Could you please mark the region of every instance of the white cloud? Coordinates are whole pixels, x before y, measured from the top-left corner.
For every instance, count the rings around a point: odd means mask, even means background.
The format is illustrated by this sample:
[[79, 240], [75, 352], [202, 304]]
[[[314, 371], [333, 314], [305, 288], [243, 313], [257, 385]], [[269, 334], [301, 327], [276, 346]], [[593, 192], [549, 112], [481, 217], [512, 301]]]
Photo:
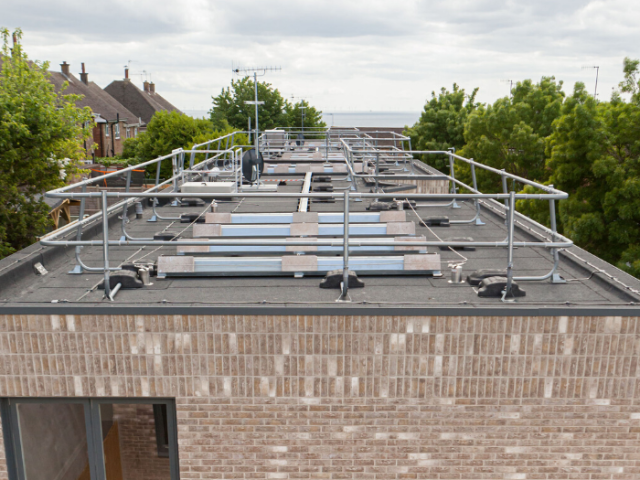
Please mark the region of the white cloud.
[[593, 89], [595, 71], [581, 68], [588, 65], [600, 65], [599, 93], [606, 99], [621, 78], [623, 56], [640, 57], [634, 48], [640, 42], [640, 11], [631, 0], [590, 1], [580, 0], [467, 0], [390, 2], [386, 0], [243, 0], [227, 1], [183, 0], [179, 2], [136, 0], [104, 2], [25, 0], [3, 5], [2, 24], [9, 27], [21, 26], [25, 33], [24, 44], [31, 58], [50, 60], [54, 68], [65, 59], [77, 72], [81, 61], [86, 63], [92, 80], [103, 86], [122, 75], [123, 66], [131, 59], [133, 73], [149, 72], [159, 91], [181, 109], [210, 109], [210, 97], [230, 83], [232, 62], [243, 66], [278, 65], [283, 70], [264, 77], [286, 95], [306, 96], [324, 112], [351, 110], [418, 111], [432, 91], [456, 82], [468, 90], [478, 86], [480, 101], [490, 101], [509, 92], [505, 80], [537, 79], [546, 74], [564, 80], [568, 92], [579, 79]]

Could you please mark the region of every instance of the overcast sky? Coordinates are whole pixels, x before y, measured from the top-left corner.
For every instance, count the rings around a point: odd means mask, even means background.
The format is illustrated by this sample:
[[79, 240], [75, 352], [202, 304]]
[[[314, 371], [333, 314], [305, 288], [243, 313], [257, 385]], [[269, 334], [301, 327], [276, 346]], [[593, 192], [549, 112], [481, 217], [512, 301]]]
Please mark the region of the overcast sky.
[[585, 66], [600, 66], [599, 97], [607, 100], [620, 79], [623, 57], [640, 58], [640, 7], [635, 0], [446, 0], [428, 1], [406, 0], [236, 0], [230, 1], [180, 0], [111, 0], [107, 2], [68, 0], [0, 0], [0, 26], [23, 28], [25, 48], [31, 59], [50, 61], [54, 70], [65, 59], [76, 74], [84, 61], [91, 79], [103, 87], [113, 80], [123, 78], [123, 67], [130, 61], [134, 81], [141, 85], [143, 70], [150, 74], [157, 91], [182, 110], [208, 110], [213, 96], [230, 83], [232, 66], [280, 66], [281, 72], [269, 72], [265, 78], [286, 96], [304, 97], [324, 111], [419, 111], [432, 92], [456, 82], [469, 91], [480, 86], [479, 100], [489, 102], [508, 94], [508, 81], [554, 75], [565, 82], [565, 91], [571, 91], [575, 81], [582, 81], [593, 91], [596, 71]]

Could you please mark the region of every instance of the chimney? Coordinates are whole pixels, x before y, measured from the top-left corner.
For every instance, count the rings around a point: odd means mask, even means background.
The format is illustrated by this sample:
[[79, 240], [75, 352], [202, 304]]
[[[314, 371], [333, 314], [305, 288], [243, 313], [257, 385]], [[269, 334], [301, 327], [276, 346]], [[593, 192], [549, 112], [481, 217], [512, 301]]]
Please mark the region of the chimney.
[[62, 62], [64, 63], [60, 65], [61, 67], [61, 71], [65, 76], [69, 77], [70, 73], [70, 65], [65, 61]]
[[149, 93], [151, 94], [155, 94], [155, 85], [152, 81], [149, 85]]
[[150, 86], [149, 82], [145, 80], [143, 83], [143, 86], [144, 92], [149, 93], [149, 86]]
[[127, 80], [129, 79], [129, 70], [128, 66], [125, 66], [124, 74], [125, 73], [124, 79]]
[[80, 74], [81, 81], [86, 85], [88, 85], [88, 73], [86, 73], [85, 69], [85, 65], [84, 61], [81, 65], [82, 69], [82, 71]]
[[16, 33], [13, 33], [12, 39], [13, 43], [13, 47], [11, 49], [11, 54], [13, 55], [15, 51], [15, 48], [18, 42], [17, 36]]

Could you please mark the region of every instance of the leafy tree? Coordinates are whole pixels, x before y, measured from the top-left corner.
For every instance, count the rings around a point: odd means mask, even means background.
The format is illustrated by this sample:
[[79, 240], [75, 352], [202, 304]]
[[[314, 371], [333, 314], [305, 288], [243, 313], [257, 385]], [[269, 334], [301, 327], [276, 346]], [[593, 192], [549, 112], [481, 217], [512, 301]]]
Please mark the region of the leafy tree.
[[[618, 265], [636, 276], [640, 276], [640, 161], [640, 109], [637, 102], [624, 103], [618, 95], [614, 95], [611, 102], [597, 103], [586, 91], [583, 84], [577, 83], [573, 95], [567, 99], [562, 109], [562, 116], [555, 122], [553, 134], [549, 137], [548, 146], [549, 159], [547, 163], [552, 172], [550, 180], [559, 188], [571, 194], [568, 199], [560, 202], [560, 215], [563, 231], [579, 245], [605, 260]], [[635, 72], [625, 70], [625, 75], [637, 73], [638, 62], [635, 62]]]
[[[175, 111], [170, 112], [160, 111], [155, 113], [147, 126], [146, 131], [141, 132], [135, 139], [126, 139], [121, 158], [135, 158], [140, 162], [146, 161], [166, 155], [179, 148], [188, 150], [195, 144], [204, 142], [232, 132], [233, 128], [227, 127], [227, 131], [219, 131], [214, 129], [212, 123], [206, 119], [197, 119]], [[162, 178], [172, 177], [172, 166], [170, 161], [163, 161], [161, 169]], [[247, 144], [246, 135], [238, 135], [234, 144]], [[157, 167], [153, 165], [147, 168], [149, 176], [155, 176]]]
[[[406, 128], [404, 134], [410, 137], [413, 150], [427, 150], [444, 151], [452, 147], [458, 150], [465, 146], [464, 135], [464, 127], [469, 114], [475, 110], [479, 105], [474, 101], [479, 88], [474, 89], [471, 95], [467, 95], [464, 90], [454, 83], [452, 92], [443, 87], [438, 95], [433, 91], [431, 101], [426, 103], [420, 118], [412, 127]], [[446, 156], [423, 155], [421, 159], [441, 171], [448, 171], [449, 166]]]
[[[285, 123], [279, 126], [298, 127], [310, 128], [317, 127], [326, 127], [326, 123], [322, 119], [322, 112], [311, 106], [306, 100], [302, 100], [294, 104], [286, 102], [284, 111], [285, 119]], [[303, 111], [304, 113], [304, 120], [303, 117]]]
[[619, 86], [622, 92], [632, 94], [632, 100], [637, 101], [640, 89], [640, 82], [637, 78], [640, 64], [640, 60], [633, 60], [627, 57], [624, 58], [623, 66], [624, 81], [620, 82]]
[[[255, 128], [255, 105], [245, 104], [245, 101], [255, 101], [254, 82], [248, 77], [237, 80], [232, 80], [230, 87], [224, 88], [218, 96], [213, 97], [213, 106], [209, 113], [214, 127], [219, 130], [225, 130], [231, 127], [242, 130], [246, 130], [248, 125], [248, 119], [251, 118], [252, 128]], [[259, 101], [265, 101], [264, 105], [259, 105], [259, 127], [261, 131], [281, 126], [288, 126], [285, 111], [288, 103], [282, 96], [279, 91], [266, 82], [258, 82], [258, 95]]]
[[[546, 181], [549, 173], [545, 168], [545, 138], [553, 132], [552, 123], [559, 116], [563, 103], [562, 81], [556, 82], [555, 77], [543, 77], [539, 83], [535, 84], [530, 80], [519, 82], [513, 90], [512, 98], [500, 98], [493, 105], [481, 106], [469, 115], [464, 130], [465, 145], [461, 153], [468, 158], [473, 158], [489, 166], [533, 180]], [[481, 191], [496, 192], [502, 189], [501, 180], [493, 174], [477, 169], [478, 183]], [[470, 175], [467, 167], [461, 165], [459, 171], [463, 180], [469, 181]]]
[[62, 186], [67, 176], [77, 173], [77, 161], [85, 156], [83, 141], [89, 137], [93, 122], [89, 108], [80, 109], [75, 106], [80, 97], [75, 95], [64, 95], [64, 88], [58, 93], [48, 78], [48, 62], [30, 62], [19, 41], [23, 37], [20, 29], [13, 33], [17, 41], [11, 50], [9, 43], [10, 32], [4, 27], [1, 31], [3, 42], [0, 63], [2, 67], [0, 75], [0, 183], [3, 187], [0, 191], [0, 258], [32, 243], [53, 224], [48, 218], [49, 208], [42, 199], [42, 194], [48, 190]]

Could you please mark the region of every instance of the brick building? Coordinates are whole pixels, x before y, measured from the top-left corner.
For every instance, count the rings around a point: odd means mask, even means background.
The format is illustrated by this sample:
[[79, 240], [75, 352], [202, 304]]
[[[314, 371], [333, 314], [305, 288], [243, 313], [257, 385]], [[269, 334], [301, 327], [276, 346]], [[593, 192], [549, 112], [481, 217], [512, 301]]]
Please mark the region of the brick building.
[[[177, 237], [188, 243], [206, 229], [219, 232], [212, 239], [237, 239], [249, 221], [271, 218], [269, 224], [252, 227], [267, 234], [280, 216], [293, 212], [292, 230], [322, 237], [323, 220], [342, 212], [340, 203], [285, 197], [257, 201], [238, 191], [245, 201], [219, 201], [213, 213], [209, 203], [145, 207], [140, 219], [130, 211], [127, 225], [119, 207], [108, 217], [111, 265], [139, 267], [154, 263], [157, 275], [141, 288], [119, 290], [111, 303], [98, 288], [103, 275], [88, 272], [105, 264], [99, 215], [88, 221], [81, 239], [90, 241], [73, 260], [73, 246], [32, 246], [0, 262], [0, 390], [4, 446], [0, 478], [193, 479], [622, 479], [640, 479], [640, 281], [573, 245], [559, 252], [560, 264], [553, 281], [518, 281], [527, 294], [512, 303], [478, 295], [479, 289], [467, 283], [451, 283], [434, 268], [416, 275], [405, 246], [388, 261], [404, 257], [405, 271], [366, 273], [366, 267], [388, 258], [371, 253], [364, 264], [354, 242], [352, 259], [366, 285], [349, 290], [350, 302], [336, 303], [339, 290], [319, 289], [319, 279], [307, 272], [299, 279], [300, 258], [317, 269], [336, 255], [323, 256], [321, 245], [303, 255], [282, 255], [283, 265], [296, 264], [293, 270], [249, 275], [250, 268], [268, 268], [274, 257], [258, 256], [255, 246], [215, 256], [184, 243], [147, 246], [115, 240], [126, 232], [133, 239]], [[499, 245], [507, 235], [508, 208], [493, 199], [482, 198], [480, 223], [454, 223], [476, 213], [474, 202], [461, 197], [457, 210], [447, 203], [376, 213], [371, 195], [354, 192], [350, 218], [359, 243], [381, 227], [396, 233], [400, 217], [415, 226], [415, 238], [471, 237]], [[350, 187], [342, 168], [347, 147], [335, 148], [328, 163], [316, 149], [325, 140], [296, 147], [266, 161], [265, 179], [278, 181], [277, 193], [306, 193], [327, 181], [301, 181], [329, 177], [333, 188]], [[552, 269], [554, 258], [546, 249], [529, 244], [548, 232], [524, 217], [515, 226], [514, 272], [535, 277]], [[502, 267], [508, 259], [504, 248], [480, 247], [461, 250], [431, 248], [422, 258], [458, 264], [463, 254], [465, 271]], [[449, 217], [450, 227], [427, 226], [425, 208], [432, 215]], [[441, 183], [440, 175], [416, 161], [412, 169]], [[434, 182], [431, 194], [446, 195], [450, 188]], [[75, 240], [78, 232], [70, 227], [57, 238]], [[219, 276], [205, 269], [226, 263], [227, 269]], [[67, 274], [82, 259], [80, 275]], [[364, 193], [365, 178], [351, 181]], [[187, 224], [165, 218], [189, 218]], [[127, 275], [114, 271], [110, 280]]]
[[90, 81], [83, 63], [79, 79], [71, 73], [69, 64], [63, 61], [60, 72], [49, 71], [52, 82], [59, 90], [66, 81], [68, 86], [64, 93], [83, 95], [77, 103], [78, 107], [90, 107], [93, 113], [96, 124], [93, 130], [92, 138], [86, 142], [86, 150], [89, 158], [94, 151], [96, 157], [111, 157], [122, 153], [124, 139], [137, 136], [139, 129], [144, 125], [140, 119], [106, 92], [94, 82]]
[[121, 104], [125, 106], [136, 115], [141, 118], [144, 123], [148, 124], [155, 113], [159, 111], [166, 111], [170, 112], [174, 111], [181, 112], [156, 91], [154, 82], [143, 81], [143, 91], [139, 88], [130, 80], [128, 68], [125, 68], [125, 79], [114, 81], [103, 89]]

